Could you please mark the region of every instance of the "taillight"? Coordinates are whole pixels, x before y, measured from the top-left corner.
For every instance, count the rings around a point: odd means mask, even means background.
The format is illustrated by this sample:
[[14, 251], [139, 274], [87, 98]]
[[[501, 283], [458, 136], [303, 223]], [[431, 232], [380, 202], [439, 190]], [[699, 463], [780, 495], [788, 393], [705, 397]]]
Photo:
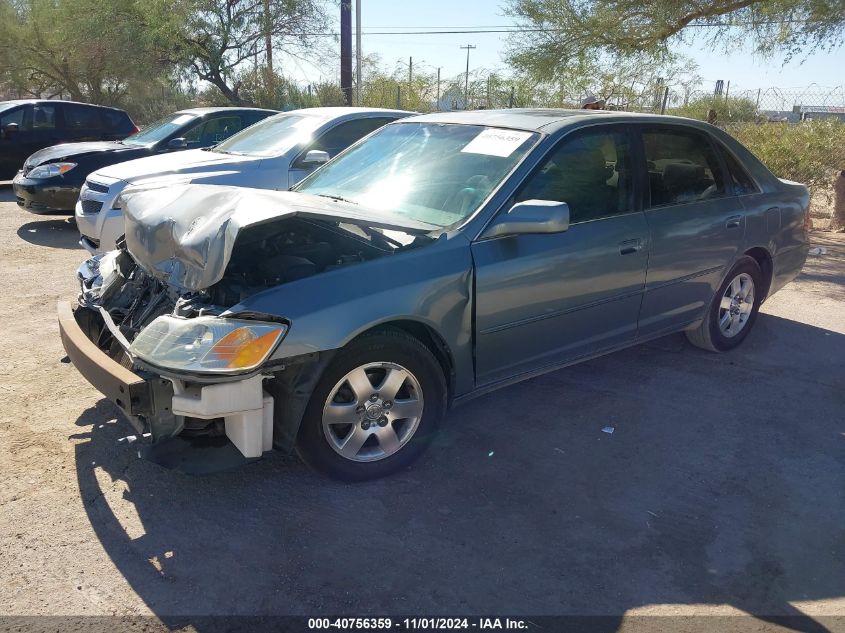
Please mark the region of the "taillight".
[[809, 203], [805, 209], [804, 220], [804, 230], [807, 232], [811, 231], [813, 227], [813, 223], [810, 214], [810, 207]]

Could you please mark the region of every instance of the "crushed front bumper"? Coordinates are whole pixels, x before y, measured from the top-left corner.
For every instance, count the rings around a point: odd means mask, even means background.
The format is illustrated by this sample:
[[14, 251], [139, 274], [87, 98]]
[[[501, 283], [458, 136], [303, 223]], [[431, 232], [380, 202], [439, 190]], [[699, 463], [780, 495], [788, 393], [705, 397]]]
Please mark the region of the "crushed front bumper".
[[64, 348], [70, 360], [77, 369], [94, 387], [115, 404], [124, 412], [138, 432], [143, 433], [150, 430], [145, 428], [144, 420], [153, 418], [159, 412], [155, 409], [169, 410], [173, 392], [171, 383], [158, 377], [142, 376], [119, 364], [102, 351], [88, 338], [77, 320], [69, 302], [61, 301], [58, 304], [58, 316], [59, 328]]
[[[211, 420], [222, 419], [225, 434], [230, 446], [234, 446], [243, 459], [254, 459], [273, 448], [274, 398], [263, 391], [264, 376], [257, 375], [241, 380], [207, 384], [191, 384], [179, 379], [163, 377], [155, 374], [135, 372], [117, 362], [100, 349], [86, 334], [78, 316], [91, 313], [83, 308], [74, 313], [69, 302], [59, 301], [58, 306], [59, 328], [64, 348], [71, 362], [89, 383], [120, 408], [138, 433], [151, 439], [154, 444], [179, 437], [183, 430], [185, 419]], [[231, 466], [231, 460], [225, 460], [227, 468]]]

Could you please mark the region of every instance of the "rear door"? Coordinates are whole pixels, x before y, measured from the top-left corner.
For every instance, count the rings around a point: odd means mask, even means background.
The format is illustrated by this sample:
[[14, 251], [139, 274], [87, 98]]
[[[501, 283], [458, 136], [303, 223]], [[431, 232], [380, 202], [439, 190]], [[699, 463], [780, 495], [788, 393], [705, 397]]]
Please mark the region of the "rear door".
[[623, 126], [599, 126], [562, 139], [516, 193], [515, 201], [535, 199], [565, 202], [570, 206], [570, 228], [564, 233], [504, 236], [475, 242], [472, 247], [476, 276], [476, 365], [478, 386], [505, 380], [632, 342], [635, 338], [648, 258], [648, 228], [636, 197], [631, 135]]
[[687, 126], [649, 126], [641, 128], [642, 156], [648, 170], [647, 205], [645, 215], [651, 232], [652, 244], [642, 308], [639, 320], [639, 336], [650, 336], [678, 329], [700, 318], [721, 281], [726, 266], [731, 263], [743, 242], [745, 225], [744, 208], [738, 197], [734, 196], [722, 162], [708, 134]]

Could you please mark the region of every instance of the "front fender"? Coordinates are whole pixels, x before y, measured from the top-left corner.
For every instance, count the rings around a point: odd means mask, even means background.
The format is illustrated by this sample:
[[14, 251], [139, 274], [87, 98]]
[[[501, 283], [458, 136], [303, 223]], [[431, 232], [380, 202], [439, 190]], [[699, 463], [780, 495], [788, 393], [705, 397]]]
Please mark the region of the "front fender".
[[363, 332], [392, 321], [408, 320], [422, 323], [434, 330], [446, 344], [454, 362], [456, 397], [471, 390], [474, 383], [472, 352], [472, 263], [468, 240], [460, 234], [441, 237], [430, 245], [338, 269], [271, 288], [242, 301], [227, 312], [234, 314], [247, 311], [279, 316], [290, 321], [290, 330], [270, 361], [339, 349]]

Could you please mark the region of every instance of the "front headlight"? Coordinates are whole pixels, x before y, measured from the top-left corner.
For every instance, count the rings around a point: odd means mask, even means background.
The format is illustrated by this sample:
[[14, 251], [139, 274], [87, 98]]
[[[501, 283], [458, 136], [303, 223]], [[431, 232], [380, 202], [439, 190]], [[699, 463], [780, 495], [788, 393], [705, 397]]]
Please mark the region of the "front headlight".
[[170, 369], [200, 373], [234, 373], [250, 371], [260, 366], [272, 352], [287, 332], [287, 325], [207, 316], [187, 319], [170, 316], [160, 316], [140, 332], [129, 347], [129, 352], [150, 364]]
[[49, 178], [62, 175], [73, 169], [76, 165], [75, 163], [63, 162], [58, 163], [51, 163], [38, 166], [32, 169], [27, 175], [28, 178], [38, 179]]

